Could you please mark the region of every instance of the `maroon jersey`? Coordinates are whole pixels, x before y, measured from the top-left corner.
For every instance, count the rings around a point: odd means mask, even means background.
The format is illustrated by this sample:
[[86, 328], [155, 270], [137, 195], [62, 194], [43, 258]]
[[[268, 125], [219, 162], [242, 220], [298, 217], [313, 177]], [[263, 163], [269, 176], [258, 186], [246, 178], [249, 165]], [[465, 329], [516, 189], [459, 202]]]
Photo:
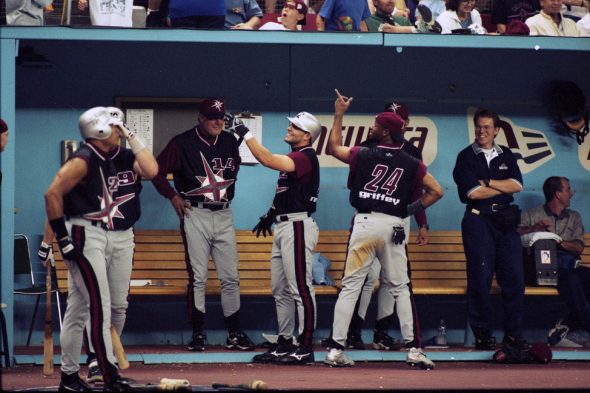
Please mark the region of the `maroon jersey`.
[[421, 195], [422, 180], [427, 171], [423, 163], [405, 152], [399, 147], [388, 145], [380, 145], [375, 147], [353, 147], [351, 151], [350, 172], [349, 176], [350, 200], [351, 205], [359, 211], [379, 212], [403, 218], [407, 216], [407, 205], [416, 199]]
[[70, 159], [81, 158], [87, 163], [88, 171], [87, 176], [64, 197], [64, 214], [69, 217], [82, 217], [89, 220], [100, 222], [107, 230], [124, 230], [133, 226], [140, 216], [139, 194], [142, 188], [139, 176], [134, 172], [133, 167], [135, 156], [131, 150], [120, 147], [108, 153], [103, 152], [90, 144], [82, 144], [80, 148], [75, 152]]
[[280, 172], [273, 204], [277, 214], [286, 214], [298, 212], [307, 212], [311, 214], [315, 212], [319, 191], [320, 176], [319, 163], [315, 150], [311, 146], [307, 146], [300, 149], [296, 149], [288, 155], [295, 162], [296, 170], [290, 173]]
[[[193, 204], [200, 202], [227, 202], [233, 199], [235, 187], [235, 183], [241, 160], [240, 159], [237, 141], [233, 135], [227, 132], [223, 132], [214, 139], [209, 140], [200, 135], [196, 128], [194, 128], [175, 136], [158, 156], [159, 174], [152, 180], [154, 185], [160, 194], [169, 199], [178, 193]], [[175, 191], [169, 184], [165, 177], [168, 172], [173, 174]]]

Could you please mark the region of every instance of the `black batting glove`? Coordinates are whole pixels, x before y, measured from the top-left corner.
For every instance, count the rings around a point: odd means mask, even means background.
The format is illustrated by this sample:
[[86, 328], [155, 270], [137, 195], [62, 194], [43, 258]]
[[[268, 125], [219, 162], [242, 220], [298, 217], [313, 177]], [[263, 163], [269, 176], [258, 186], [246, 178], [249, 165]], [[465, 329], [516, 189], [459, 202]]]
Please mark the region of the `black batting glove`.
[[243, 123], [241, 119], [237, 118], [230, 114], [226, 113], [224, 117], [225, 126], [225, 130], [232, 133], [237, 135], [242, 138], [250, 131]]
[[401, 244], [404, 242], [405, 238], [405, 232], [403, 227], [401, 226], [394, 226], [393, 229], [392, 242], [395, 244]]
[[262, 232], [263, 237], [266, 237], [267, 232], [269, 236], [273, 234], [271, 228], [274, 222], [276, 214], [276, 210], [272, 207], [266, 214], [261, 217], [259, 222], [252, 231], [253, 233], [256, 232], [256, 237], [259, 237]]
[[50, 261], [52, 266], [55, 266], [55, 261], [53, 257], [53, 252], [52, 245], [46, 243], [42, 241], [37, 254], [40, 261], [45, 269], [47, 266], [47, 262]]
[[78, 253], [74, 245], [72, 240], [67, 231], [64, 217], [60, 217], [55, 219], [49, 220], [49, 223], [56, 236], [58, 243], [59, 248], [63, 258], [67, 260], [76, 261], [78, 258]]

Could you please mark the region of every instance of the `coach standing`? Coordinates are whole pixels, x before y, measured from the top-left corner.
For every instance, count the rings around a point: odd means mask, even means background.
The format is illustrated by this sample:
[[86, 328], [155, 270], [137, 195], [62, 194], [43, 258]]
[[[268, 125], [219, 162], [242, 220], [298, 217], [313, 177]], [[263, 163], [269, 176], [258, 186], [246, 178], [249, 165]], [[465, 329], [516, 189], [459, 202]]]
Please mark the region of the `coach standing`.
[[[291, 146], [292, 151], [287, 155], [273, 154], [254, 139], [252, 133], [237, 119], [228, 117], [226, 128], [243, 137], [253, 155], [266, 167], [280, 171], [274, 199], [271, 207], [254, 229], [256, 236], [270, 234], [272, 225], [275, 225], [271, 262], [272, 291], [276, 306], [279, 335], [277, 345], [272, 347], [265, 353], [257, 355], [252, 359], [256, 363], [294, 364], [309, 364], [314, 362], [313, 337], [316, 321], [316, 306], [312, 275], [313, 254], [318, 240], [319, 230], [311, 214], [315, 212], [319, 192], [320, 170], [318, 158], [312, 144], [321, 132], [321, 123], [309, 112], [301, 112], [294, 117], [288, 117], [289, 123], [284, 141]], [[293, 347], [293, 337], [296, 311], [299, 318], [298, 323], [299, 330], [298, 347]]]
[[[206, 338], [203, 328], [205, 317], [205, 290], [208, 273], [208, 262], [210, 254], [214, 260], [221, 286], [221, 303], [228, 335], [225, 345], [227, 349], [252, 350], [254, 345], [247, 335], [240, 330], [240, 302], [237, 245], [230, 203], [234, 195], [235, 183], [241, 162], [238, 147], [238, 142], [231, 133], [224, 132], [225, 105], [221, 99], [210, 98], [201, 102], [197, 126], [174, 137], [158, 156], [159, 173], [152, 182], [160, 194], [169, 199], [180, 220], [180, 228], [185, 248], [185, 260], [189, 274], [187, 297], [189, 316], [192, 326], [192, 339], [188, 346], [188, 351], [204, 351]], [[168, 182], [165, 176], [171, 172], [174, 177], [174, 189]]]
[[457, 185], [460, 200], [467, 205], [462, 222], [462, 235], [467, 264], [467, 280], [468, 318], [476, 340], [475, 347], [481, 350], [495, 350], [496, 340], [492, 334], [493, 324], [493, 308], [490, 293], [494, 272], [502, 291], [502, 299], [504, 310], [504, 333], [503, 344], [521, 349], [527, 346], [522, 336], [522, 322], [524, 291], [524, 282], [521, 241], [516, 229], [520, 220], [520, 211], [516, 205], [511, 205], [514, 199], [513, 194], [523, 191], [522, 176], [515, 157], [508, 147], [495, 144], [495, 138], [499, 131], [499, 118], [496, 113], [486, 109], [478, 109], [474, 115], [475, 141], [459, 153], [453, 173], [454, 180]]

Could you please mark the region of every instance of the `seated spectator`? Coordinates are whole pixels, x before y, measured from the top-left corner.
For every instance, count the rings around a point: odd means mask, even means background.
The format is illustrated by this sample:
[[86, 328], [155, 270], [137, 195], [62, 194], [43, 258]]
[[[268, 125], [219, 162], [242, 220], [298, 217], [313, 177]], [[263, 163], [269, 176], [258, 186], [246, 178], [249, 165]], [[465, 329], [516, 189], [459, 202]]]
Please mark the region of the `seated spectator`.
[[[424, 21], [417, 22], [417, 27], [412, 26], [408, 18], [398, 16], [394, 16], [393, 12], [395, 5], [395, 0], [374, 0], [375, 13], [365, 21], [369, 32], [403, 33], [426, 33], [430, 32], [431, 27]], [[425, 18], [432, 21], [432, 16]]]
[[43, 15], [44, 9], [52, 4], [52, 0], [6, 0], [5, 7], [7, 25], [38, 26], [44, 26], [44, 19]]
[[589, 5], [588, 0], [563, 0], [562, 11], [563, 16], [570, 18], [576, 22], [588, 14], [588, 10], [587, 5]]
[[259, 30], [285, 30], [298, 31], [298, 26], [306, 25], [306, 16], [308, 9], [303, 0], [286, 0], [281, 13], [280, 23], [274, 22], [268, 22], [261, 26]]
[[228, 29], [254, 30], [260, 26], [261, 20], [263, 13], [256, 0], [226, 0], [226, 7], [225, 28]]
[[92, 26], [128, 27], [132, 27], [133, 0], [125, 0], [121, 1], [113, 0], [78, 0], [78, 9], [81, 11], [85, 11], [88, 7]]
[[318, 31], [335, 31], [358, 32], [358, 31], [367, 32], [366, 19], [371, 16], [368, 5], [366, 1], [350, 0], [325, 0], [316, 19], [316, 26]]
[[585, 248], [584, 237], [584, 229], [581, 216], [578, 212], [569, 209], [570, 201], [574, 194], [571, 188], [569, 180], [564, 177], [553, 176], [546, 179], [543, 185], [543, 191], [545, 198], [545, 204], [534, 208], [522, 214], [519, 233], [524, 234], [543, 231], [557, 234], [561, 239], [557, 245], [558, 285], [557, 289], [568, 310], [568, 315], [559, 320], [556, 326], [549, 333], [548, 341], [552, 345], [556, 345], [566, 338], [569, 331], [576, 329], [582, 329], [590, 334], [590, 268], [583, 266], [579, 266], [580, 256]]
[[492, 3], [492, 21], [497, 27], [497, 32], [503, 35], [506, 31], [506, 28], [509, 23], [514, 20], [518, 20], [522, 22], [526, 22], [526, 19], [537, 14], [541, 8], [539, 0], [494, 0]]
[[442, 34], [464, 33], [479, 34], [486, 34], [487, 32], [483, 26], [482, 19], [480, 13], [474, 8], [475, 4], [475, 0], [447, 0], [447, 10], [440, 14], [436, 20], [442, 26]]
[[580, 33], [574, 21], [561, 15], [561, 8], [564, 0], [540, 0], [541, 8], [541, 13], [527, 19], [525, 23], [527, 24], [530, 30], [530, 35], [534, 36], [538, 35], [549, 36], [559, 36], [578, 37]]
[[[590, 13], [587, 13], [584, 17], [579, 20], [576, 24], [580, 32], [580, 36], [583, 37], [590, 37]], [[590, 1], [586, 3], [587, 8], [590, 12]]]
[[225, 22], [225, 0], [169, 0], [168, 13], [169, 23], [170, 27], [202, 28], [203, 29], [223, 29]]

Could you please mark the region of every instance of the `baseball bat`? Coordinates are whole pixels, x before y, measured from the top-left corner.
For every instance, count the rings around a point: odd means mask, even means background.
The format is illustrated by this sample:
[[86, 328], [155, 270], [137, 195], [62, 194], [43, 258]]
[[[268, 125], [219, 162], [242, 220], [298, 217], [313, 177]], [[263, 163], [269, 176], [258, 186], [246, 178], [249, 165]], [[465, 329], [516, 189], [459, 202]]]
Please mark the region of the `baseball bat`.
[[255, 380], [248, 384], [233, 384], [213, 383], [211, 387], [215, 389], [224, 388], [234, 388], [248, 390], [267, 390], [268, 388], [267, 383], [261, 380]]
[[113, 349], [118, 362], [119, 368], [123, 370], [129, 368], [129, 363], [122, 344], [119, 336], [116, 331], [114, 326], [111, 326], [111, 334]]
[[46, 286], [46, 310], [45, 315], [44, 338], [44, 351], [43, 374], [45, 376], [53, 376], [53, 349], [52, 326], [52, 309], [51, 294], [52, 288], [51, 281], [51, 262], [48, 258], [47, 263]]

